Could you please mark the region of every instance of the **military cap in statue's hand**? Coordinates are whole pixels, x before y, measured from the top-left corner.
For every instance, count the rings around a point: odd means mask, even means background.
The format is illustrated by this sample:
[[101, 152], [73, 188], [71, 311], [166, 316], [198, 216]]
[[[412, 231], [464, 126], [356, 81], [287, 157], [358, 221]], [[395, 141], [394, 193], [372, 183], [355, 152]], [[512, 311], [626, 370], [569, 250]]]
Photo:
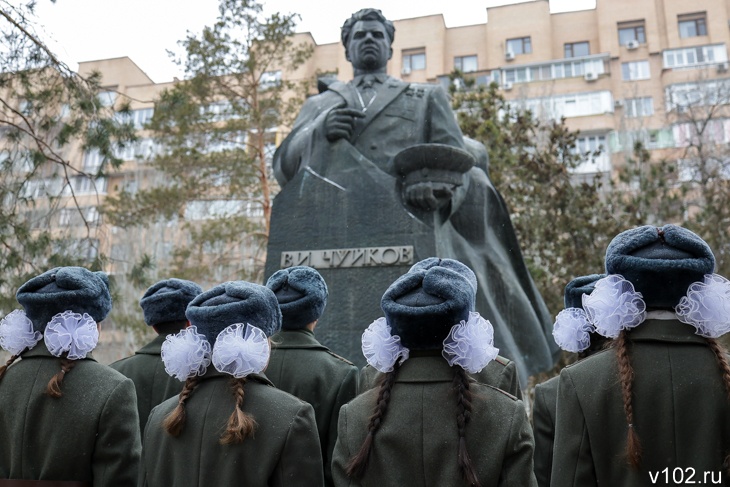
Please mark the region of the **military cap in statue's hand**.
[[432, 143], [414, 145], [399, 152], [394, 158], [392, 164], [393, 171], [400, 179], [402, 184], [403, 198], [406, 203], [419, 209], [427, 211], [434, 211], [446, 206], [452, 198], [455, 189], [463, 184], [464, 174], [474, 166], [476, 159], [468, 152], [453, 146]]

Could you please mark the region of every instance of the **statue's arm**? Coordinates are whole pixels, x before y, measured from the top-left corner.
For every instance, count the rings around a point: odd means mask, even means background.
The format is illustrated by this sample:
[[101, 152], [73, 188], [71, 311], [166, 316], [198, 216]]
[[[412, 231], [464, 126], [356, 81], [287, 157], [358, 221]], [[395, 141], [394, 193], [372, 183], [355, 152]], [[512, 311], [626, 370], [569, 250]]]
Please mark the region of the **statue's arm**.
[[305, 102], [294, 124], [292, 130], [275, 152], [272, 165], [276, 179], [282, 187], [288, 182], [295, 177], [298, 172], [308, 165], [307, 155], [315, 137], [323, 137], [324, 122], [328, 112], [334, 107], [320, 102], [325, 100], [314, 100], [314, 98], [323, 98], [319, 95], [311, 98]]
[[449, 145], [465, 149], [462, 133], [458, 125], [447, 94], [440, 86], [434, 86], [429, 92], [429, 100], [426, 119], [426, 129], [425, 140], [431, 143], [437, 143]]

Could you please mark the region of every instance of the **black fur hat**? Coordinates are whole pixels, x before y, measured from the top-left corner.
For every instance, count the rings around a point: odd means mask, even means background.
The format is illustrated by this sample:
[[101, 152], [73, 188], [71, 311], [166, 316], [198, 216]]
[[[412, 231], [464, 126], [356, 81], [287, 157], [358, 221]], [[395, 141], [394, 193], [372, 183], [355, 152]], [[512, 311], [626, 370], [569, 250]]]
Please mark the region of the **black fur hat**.
[[186, 310], [186, 318], [197, 328], [198, 332], [203, 334], [212, 346], [215, 342], [219, 333], [229, 326], [238, 323], [249, 324], [261, 329], [268, 338], [280, 330], [282, 318], [276, 298], [273, 292], [264, 286], [242, 281], [229, 281], [221, 284], [199, 295], [191, 301]]
[[279, 270], [268, 279], [266, 286], [274, 292], [279, 304], [283, 318], [282, 329], [300, 329], [320, 318], [326, 305], [328, 294], [327, 285], [319, 272], [308, 266], [295, 266], [285, 269]]
[[112, 300], [109, 289], [109, 283], [107, 274], [103, 272], [93, 272], [81, 267], [57, 267], [31, 279], [21, 286], [16, 293], [16, 299], [24, 308], [27, 316], [31, 320], [36, 331], [44, 332], [47, 324], [56, 314], [69, 310], [79, 314], [87, 313], [98, 323], [104, 319], [112, 308]]
[[596, 281], [606, 277], [606, 274], [591, 274], [593, 275], [582, 276], [574, 279], [566, 285], [564, 293], [564, 300], [565, 308], [583, 308], [582, 302], [582, 298], [584, 294], [590, 295], [594, 289]]
[[644, 226], [625, 231], [616, 236], [607, 248], [605, 265], [607, 274], [620, 274], [634, 285], [635, 290], [641, 293], [648, 309], [673, 309], [686, 293], [688, 288], [693, 282], [702, 281], [704, 276], [714, 271], [715, 259], [710, 247], [699, 236], [684, 228], [673, 225], [666, 225], [660, 228], [652, 226]]
[[381, 307], [391, 328], [391, 334], [400, 336], [402, 345], [411, 350], [429, 350], [440, 349], [452, 326], [469, 317], [469, 313], [473, 308], [475, 288], [463, 269], [454, 270], [456, 261], [450, 261], [444, 265], [431, 265], [425, 269], [413, 269], [395, 281], [386, 291], [381, 300]]
[[175, 278], [160, 281], [148, 288], [139, 303], [143, 311], [145, 323], [150, 326], [168, 322], [186, 321], [185, 311], [188, 305], [195, 297], [203, 292], [202, 288], [194, 282]]

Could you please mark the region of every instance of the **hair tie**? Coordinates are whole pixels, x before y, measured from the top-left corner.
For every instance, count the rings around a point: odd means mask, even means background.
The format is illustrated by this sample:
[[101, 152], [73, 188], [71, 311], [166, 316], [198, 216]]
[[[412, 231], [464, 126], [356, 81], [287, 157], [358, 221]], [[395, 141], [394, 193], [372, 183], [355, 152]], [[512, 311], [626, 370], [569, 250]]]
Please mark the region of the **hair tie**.
[[231, 375], [236, 378], [241, 378], [254, 373], [259, 373], [265, 369], [268, 364], [270, 352], [269, 340], [261, 329], [249, 324], [237, 323], [227, 327], [217, 336], [212, 355], [212, 363], [217, 370]]
[[586, 350], [590, 345], [590, 332], [593, 331], [593, 325], [589, 322], [585, 310], [578, 308], [566, 308], [559, 313], [556, 317], [552, 333], [555, 341], [561, 349], [570, 352], [577, 353]]
[[494, 338], [494, 332], [492, 324], [483, 318], [476, 312], [470, 312], [467, 322], [463, 320], [451, 328], [448, 336], [444, 339], [442, 355], [446, 359], [450, 366], [457, 365], [470, 373], [478, 373], [492, 360], [496, 358], [499, 350], [493, 346]]
[[626, 330], [636, 327], [646, 319], [646, 305], [642, 298], [641, 293], [635, 291], [633, 284], [625, 279], [621, 275], [613, 274], [596, 281], [594, 291], [589, 295], [585, 293], [582, 297], [582, 302], [588, 321], [595, 326], [596, 332], [605, 337], [615, 339], [622, 330]]
[[54, 316], [47, 325], [43, 335], [46, 346], [52, 355], [59, 357], [66, 353], [66, 358], [73, 360], [84, 359], [88, 353], [92, 351], [98, 343], [99, 335], [97, 324], [93, 318], [87, 313], [81, 314], [68, 310]]
[[190, 378], [204, 374], [211, 361], [211, 347], [204, 335], [198, 333], [196, 326], [190, 326], [173, 335], [168, 335], [161, 347], [161, 357], [167, 373], [183, 382]]
[[377, 370], [383, 373], [390, 372], [394, 369], [394, 365], [398, 361], [402, 363], [409, 358], [409, 350], [401, 345], [400, 336], [391, 336], [391, 328], [387, 323], [386, 319], [381, 317], [369, 325], [362, 335], [362, 351], [368, 363]]
[[708, 338], [716, 338], [730, 331], [730, 281], [717, 274], [706, 274], [702, 282], [696, 282], [690, 285], [686, 296], [681, 299], [675, 310], [679, 320], [693, 326], [697, 329], [697, 334]]
[[34, 330], [32, 322], [26, 315], [23, 310], [16, 309], [0, 320], [0, 347], [9, 352], [12, 356], [16, 356], [26, 349], [32, 349], [42, 338], [42, 334]]

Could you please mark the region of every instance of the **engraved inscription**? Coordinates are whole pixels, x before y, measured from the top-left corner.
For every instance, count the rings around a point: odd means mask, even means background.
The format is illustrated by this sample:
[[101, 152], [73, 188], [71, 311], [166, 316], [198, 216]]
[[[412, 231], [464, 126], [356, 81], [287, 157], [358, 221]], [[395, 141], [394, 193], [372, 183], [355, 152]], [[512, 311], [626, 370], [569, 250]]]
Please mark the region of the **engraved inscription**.
[[321, 269], [334, 268], [368, 267], [385, 266], [412, 265], [414, 257], [413, 246], [393, 246], [391, 247], [376, 247], [340, 249], [294, 251], [284, 251], [281, 255], [281, 267], [286, 268], [294, 266], [308, 266]]

